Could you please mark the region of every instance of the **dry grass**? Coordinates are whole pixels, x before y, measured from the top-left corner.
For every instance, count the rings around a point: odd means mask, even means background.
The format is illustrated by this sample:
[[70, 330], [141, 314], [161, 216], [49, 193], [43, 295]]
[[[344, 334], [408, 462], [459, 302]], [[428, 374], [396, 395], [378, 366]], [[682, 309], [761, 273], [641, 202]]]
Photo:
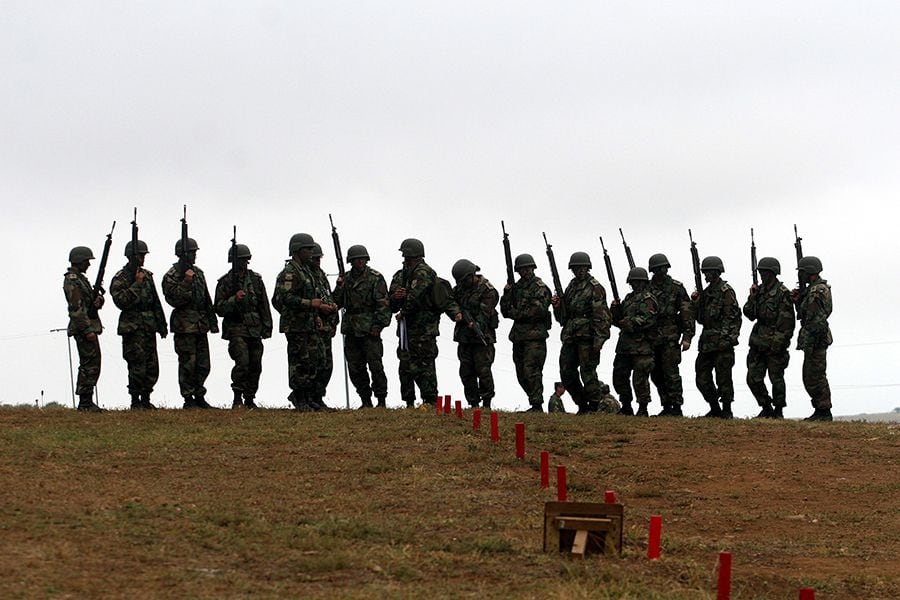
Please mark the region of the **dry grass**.
[[[816, 587], [819, 598], [900, 598], [900, 476], [897, 427], [888, 425], [652, 419], [500, 414], [502, 442], [492, 445], [486, 431], [472, 432], [470, 420], [413, 411], [375, 411], [304, 415], [284, 411], [115, 413], [89, 416], [67, 410], [0, 410], [0, 592], [1, 597], [268, 597], [701, 598], [715, 598], [715, 563], [720, 549], [734, 555], [733, 598], [794, 598], [802, 585]], [[550, 450], [553, 463], [568, 466], [570, 500], [598, 501], [612, 488], [626, 505], [626, 548], [622, 559], [574, 559], [540, 552], [543, 502], [555, 499], [555, 489], [539, 489], [538, 450]], [[663, 515], [663, 559], [655, 563], [645, 560], [647, 522], [651, 514]], [[515, 420], [527, 422], [528, 452], [525, 462], [514, 459], [512, 437]]]

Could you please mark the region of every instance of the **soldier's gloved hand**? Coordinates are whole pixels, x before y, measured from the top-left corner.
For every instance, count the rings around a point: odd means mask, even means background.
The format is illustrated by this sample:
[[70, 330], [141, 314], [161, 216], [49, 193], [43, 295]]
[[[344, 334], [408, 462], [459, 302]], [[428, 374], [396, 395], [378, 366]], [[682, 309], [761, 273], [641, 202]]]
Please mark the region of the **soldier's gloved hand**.
[[681, 352], [685, 352], [690, 349], [691, 345], [691, 341], [689, 340], [682, 340], [681, 345]]
[[239, 302], [243, 300], [246, 296], [246, 292], [243, 290], [238, 290], [235, 294], [236, 301]]
[[338, 277], [336, 280], [336, 286], [339, 287], [343, 287], [344, 283], [344, 280], [342, 276], [338, 276]]
[[145, 273], [142, 269], [138, 269], [138, 270], [135, 275], [135, 282], [139, 284], [139, 285], [144, 283], [146, 277]]
[[793, 302], [798, 305], [800, 297], [800, 293], [799, 289], [795, 288], [790, 292], [792, 302]]
[[[454, 317], [454, 321], [457, 322], [461, 321], [463, 318], [462, 314], [460, 313], [456, 313], [456, 314]], [[474, 326], [473, 325], [471, 322], [469, 325], [470, 328]]]
[[323, 302], [320, 299], [320, 303], [319, 310], [323, 315], [329, 315], [335, 313], [338, 309], [336, 304]]
[[310, 307], [316, 310], [319, 310], [322, 305], [322, 300], [318, 298], [314, 298], [310, 300]]
[[320, 331], [324, 329], [324, 325], [322, 320], [319, 316], [315, 317], [315, 326], [316, 330]]
[[93, 302], [94, 307], [99, 309], [100, 308], [104, 305], [105, 299], [106, 298], [102, 295], [97, 295], [99, 296], [96, 296]]
[[90, 342], [93, 342], [97, 340], [97, 334], [94, 332], [90, 332], [85, 335], [85, 339]]
[[512, 285], [508, 283], [503, 287], [504, 293], [508, 292], [512, 289]]
[[192, 282], [193, 279], [195, 274], [193, 270], [188, 268], [185, 272], [184, 277], [185, 281], [190, 282]]
[[751, 296], [755, 296], [757, 294], [758, 290], [758, 285], [756, 284], [752, 284], [750, 288], [749, 292]]
[[691, 295], [691, 299], [692, 301], [696, 301], [699, 299], [700, 295], [699, 291], [694, 291]]
[[373, 337], [380, 337], [381, 332], [381, 328], [377, 327], [372, 327], [370, 331], [370, 335]]
[[558, 296], [554, 294], [551, 298], [551, 303], [554, 308], [558, 307], [560, 300]]
[[397, 288], [393, 293], [391, 297], [393, 300], [398, 301], [404, 300], [407, 296], [407, 292], [405, 288]]

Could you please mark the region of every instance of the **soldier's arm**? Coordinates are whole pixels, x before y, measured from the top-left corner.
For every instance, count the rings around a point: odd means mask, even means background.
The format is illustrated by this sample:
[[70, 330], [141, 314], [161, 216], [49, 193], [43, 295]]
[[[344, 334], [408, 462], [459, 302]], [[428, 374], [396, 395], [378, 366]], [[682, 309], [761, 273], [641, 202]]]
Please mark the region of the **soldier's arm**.
[[687, 293], [683, 285], [678, 289], [676, 301], [678, 305], [678, 317], [682, 335], [682, 341], [690, 343], [695, 334], [696, 328], [693, 310], [693, 306]]
[[204, 302], [204, 308], [206, 313], [209, 326], [209, 331], [212, 333], [219, 333], [218, 318], [205, 280], [201, 273], [200, 282], [202, 286]]
[[427, 309], [428, 305], [428, 296], [431, 292], [432, 286], [437, 284], [427, 271], [415, 270], [412, 274], [405, 303], [403, 307], [406, 312], [421, 311]]
[[186, 280], [175, 276], [176, 270], [171, 270], [164, 276], [162, 285], [165, 299], [167, 303], [176, 308], [184, 307], [191, 303], [193, 295], [192, 282]]
[[757, 299], [759, 296], [759, 294], [755, 295], [750, 295], [744, 305], [742, 311], [744, 315], [748, 320], [752, 321], [756, 320], [758, 316], [757, 303]]
[[214, 304], [216, 313], [220, 316], [224, 317], [230, 314], [238, 314], [240, 311], [235, 297], [231, 292], [231, 286], [226, 283], [227, 277], [218, 281], [215, 292], [215, 300]]
[[726, 291], [723, 300], [723, 326], [724, 332], [733, 345], [736, 345], [739, 335], [742, 323], [741, 311], [734, 290], [730, 288]]
[[795, 327], [796, 321], [793, 304], [788, 290], [784, 289], [780, 295], [779, 300], [779, 309], [775, 325], [773, 329], [777, 345], [785, 347], [789, 346]]
[[374, 304], [374, 314], [373, 325], [379, 329], [383, 329], [391, 324], [391, 315], [392, 313], [386, 283], [383, 277], [379, 275], [372, 291], [372, 297]]
[[403, 287], [402, 275], [402, 271], [395, 274], [390, 285], [389, 292], [389, 305], [392, 313], [400, 311], [403, 307], [406, 299], [400, 300], [395, 300], [393, 297], [394, 292]]
[[823, 286], [814, 288], [810, 287], [807, 292], [809, 295], [809, 300], [805, 305], [804, 326], [810, 335], [815, 338], [826, 335], [828, 330], [828, 324], [827, 320], [831, 310], [831, 305], [830, 292]]
[[255, 282], [257, 286], [258, 294], [258, 310], [260, 317], [262, 329], [261, 336], [264, 339], [271, 338], [273, 330], [273, 319], [268, 298], [267, 293], [263, 279], [258, 274], [255, 278]]
[[517, 311], [512, 303], [513, 297], [512, 288], [508, 289], [505, 289], [500, 299], [500, 312], [504, 318], [515, 319]]
[[656, 301], [653, 297], [649, 296], [641, 301], [636, 311], [626, 317], [631, 331], [645, 331], [655, 328], [659, 311]]
[[129, 285], [124, 274], [121, 272], [112, 279], [110, 284], [109, 293], [112, 298], [115, 305], [121, 310], [127, 309], [139, 303], [140, 298], [141, 286], [136, 281]]
[[593, 290], [592, 313], [592, 330], [595, 338], [599, 338], [604, 341], [609, 339], [612, 317], [607, 304], [605, 290], [600, 284], [596, 284]]
[[87, 311], [87, 304], [86, 300], [83, 296], [82, 291], [74, 278], [78, 276], [67, 275], [64, 286], [64, 290], [67, 301], [70, 324], [71, 329], [77, 334], [85, 334], [89, 332], [91, 327], [90, 318]]

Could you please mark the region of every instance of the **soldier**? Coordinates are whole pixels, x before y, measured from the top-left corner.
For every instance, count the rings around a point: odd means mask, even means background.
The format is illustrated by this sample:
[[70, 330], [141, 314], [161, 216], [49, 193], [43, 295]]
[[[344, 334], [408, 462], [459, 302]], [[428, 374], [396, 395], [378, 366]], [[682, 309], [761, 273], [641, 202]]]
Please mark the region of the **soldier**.
[[494, 383], [491, 369], [495, 356], [496, 328], [498, 327], [498, 316], [496, 308], [499, 301], [499, 294], [489, 281], [482, 275], [477, 273], [481, 268], [466, 259], [460, 259], [452, 266], [452, 274], [456, 283], [452, 295], [464, 319], [455, 324], [454, 339], [458, 344], [459, 374], [464, 387], [465, 398], [471, 407], [478, 407], [481, 403], [485, 409], [491, 409], [491, 399], [495, 396]]
[[797, 306], [797, 315], [801, 322], [797, 348], [804, 352], [804, 361], [802, 370], [804, 386], [810, 397], [815, 412], [804, 420], [811, 421], [832, 421], [830, 388], [826, 373], [828, 347], [833, 341], [828, 319], [832, 311], [832, 298], [830, 285], [821, 277], [822, 263], [817, 257], [807, 256], [800, 259], [798, 266], [799, 275], [808, 283], [802, 295], [799, 290], [792, 291], [792, 297]]
[[168, 333], [166, 319], [151, 272], [143, 268], [148, 248], [146, 243], [139, 240], [135, 251], [132, 240], [126, 244], [124, 254], [129, 261], [113, 278], [110, 285], [110, 294], [116, 306], [121, 310], [117, 332], [122, 338], [123, 355], [128, 367], [128, 389], [131, 399], [131, 410], [152, 410], [156, 408], [152, 403], [150, 397], [159, 376], [159, 366], [156, 335], [165, 338]]
[[320, 333], [322, 319], [337, 311], [337, 306], [322, 299], [320, 285], [316, 278], [312, 263], [312, 258], [315, 242], [309, 234], [299, 233], [292, 236], [289, 243], [290, 258], [278, 275], [271, 305], [281, 314], [280, 331], [286, 335], [289, 373], [289, 384], [291, 392], [288, 398], [297, 410], [303, 412], [327, 410], [327, 406], [318, 400], [316, 384], [319, 365], [324, 361], [324, 350]]
[[562, 396], [565, 392], [565, 388], [561, 382], [555, 382], [554, 387], [554, 392], [548, 400], [548, 413], [566, 413], [566, 411], [562, 400]]
[[273, 324], [268, 297], [262, 277], [247, 267], [252, 255], [249, 247], [243, 244], [234, 244], [228, 253], [228, 260], [232, 265], [232, 269], [218, 280], [215, 293], [215, 311], [222, 319], [222, 338], [228, 341], [228, 352], [234, 363], [231, 375], [233, 398], [232, 409], [245, 408], [256, 409], [255, 397], [258, 390], [264, 350], [263, 340], [271, 337]]
[[367, 266], [370, 257], [366, 248], [361, 245], [352, 245], [347, 252], [347, 261], [352, 267], [344, 277], [337, 280], [333, 295], [337, 305], [345, 310], [340, 332], [344, 335], [344, 352], [350, 378], [361, 400], [362, 408], [371, 408], [373, 392], [378, 406], [386, 409], [387, 381], [382, 361], [383, 353], [382, 330], [391, 323], [391, 311], [385, 279], [379, 272]]
[[[317, 370], [314, 403], [318, 405], [325, 406], [323, 398], [326, 394], [328, 385], [333, 373], [333, 360], [332, 341], [337, 332], [339, 320], [339, 314], [337, 310], [329, 314], [321, 316], [321, 325], [318, 330], [320, 335], [323, 352], [323, 360]], [[311, 260], [312, 270], [316, 279], [318, 296], [327, 304], [337, 306], [333, 298], [326, 273], [321, 269], [321, 261], [323, 254], [321, 246], [317, 243], [313, 247]]]
[[600, 387], [601, 396], [597, 412], [607, 414], [619, 414], [622, 407], [618, 400], [611, 394], [609, 386], [607, 384], [603, 383]]
[[[749, 340], [749, 350], [747, 358], [747, 384], [762, 410], [756, 417], [783, 419], [783, 409], [786, 405], [786, 389], [784, 373], [789, 361], [789, 347], [795, 325], [794, 308], [790, 292], [777, 278], [780, 273], [780, 262], [772, 257], [764, 257], [758, 261], [757, 270], [762, 281], [761, 289], [755, 284], [751, 286], [748, 298], [743, 308], [743, 314], [751, 321], [755, 321]], [[772, 395], [768, 393], [764, 379], [767, 371], [772, 385]]]
[[650, 401], [650, 388], [649, 377], [653, 368], [655, 339], [658, 331], [657, 319], [659, 311], [656, 299], [649, 290], [649, 278], [646, 270], [639, 266], [630, 270], [627, 280], [633, 290], [620, 303], [614, 300], [611, 305], [612, 324], [620, 328], [613, 368], [613, 382], [621, 402], [620, 414], [633, 416], [632, 399], [632, 391], [629, 377], [633, 378], [634, 392], [639, 406], [636, 416], [649, 416], [647, 407]]
[[690, 299], [682, 283], [667, 275], [671, 265], [664, 254], [655, 254], [649, 258], [649, 270], [652, 274], [649, 289], [656, 299], [659, 309], [658, 320], [658, 331], [654, 348], [654, 363], [651, 378], [659, 394], [662, 410], [658, 416], [682, 417], [683, 389], [680, 368], [683, 353], [689, 349], [695, 332], [695, 324], [691, 309]]
[[79, 358], [79, 365], [76, 392], [79, 397], [78, 411], [103, 412], [92, 400], [101, 369], [101, 354], [98, 335], [102, 333], [102, 325], [97, 311], [104, 305], [104, 297], [100, 294], [94, 297], [93, 289], [85, 274], [94, 258], [91, 250], [83, 246], [76, 246], [69, 253], [70, 266], [64, 277], [63, 291], [68, 305], [69, 322], [66, 334], [75, 339]]
[[[695, 365], [697, 387], [710, 407], [706, 417], [732, 418], [731, 404], [734, 398], [732, 371], [735, 360], [733, 347], [737, 345], [741, 324], [741, 313], [734, 290], [721, 277], [725, 267], [719, 257], [709, 256], [702, 260], [701, 270], [708, 285], [703, 291], [692, 293], [692, 310], [697, 320], [703, 327], [698, 346], [698, 354]], [[715, 383], [713, 383], [713, 371], [715, 371]], [[719, 399], [723, 402], [720, 408]]]
[[217, 318], [203, 271], [194, 265], [198, 246], [194, 238], [187, 238], [187, 248], [183, 247], [181, 238], [175, 244], [175, 254], [179, 259], [165, 274], [162, 284], [165, 299], [173, 309], [170, 318], [170, 329], [174, 335], [174, 343], [179, 365], [178, 378], [185, 409], [197, 408], [206, 409], [212, 408], [205, 399], [206, 391], [204, 384], [210, 372], [210, 357], [207, 333], [219, 333]]
[[419, 239], [409, 238], [402, 242], [400, 250], [404, 259], [403, 268], [394, 274], [389, 290], [390, 310], [397, 313], [399, 343], [397, 352], [402, 399], [406, 402], [407, 407], [413, 408], [415, 399], [415, 386], [418, 386], [424, 406], [435, 406], [437, 399], [437, 383], [435, 360], [438, 354], [436, 339], [439, 334], [439, 321], [441, 313], [445, 311], [457, 321], [462, 318], [450, 295], [449, 287], [424, 260], [424, 246]]
[[542, 412], [543, 397], [543, 368], [546, 361], [548, 332], [551, 326], [550, 304], [551, 292], [541, 279], [533, 275], [537, 265], [530, 254], [522, 254], [515, 257], [514, 267], [520, 278], [514, 285], [506, 285], [500, 301], [501, 312], [504, 317], [514, 321], [508, 337], [513, 345], [513, 359], [519, 384], [527, 396], [530, 405], [529, 412]]
[[555, 317], [563, 327], [561, 335], [562, 345], [560, 356], [560, 370], [561, 380], [579, 408], [578, 415], [597, 411], [600, 400], [603, 382], [599, 380], [597, 373], [601, 349], [610, 336], [611, 316], [607, 305], [605, 289], [597, 280], [590, 275], [591, 262], [587, 252], [575, 252], [570, 256], [569, 267], [575, 276], [564, 291], [564, 313], [560, 310], [561, 300], [556, 294], [551, 299]]

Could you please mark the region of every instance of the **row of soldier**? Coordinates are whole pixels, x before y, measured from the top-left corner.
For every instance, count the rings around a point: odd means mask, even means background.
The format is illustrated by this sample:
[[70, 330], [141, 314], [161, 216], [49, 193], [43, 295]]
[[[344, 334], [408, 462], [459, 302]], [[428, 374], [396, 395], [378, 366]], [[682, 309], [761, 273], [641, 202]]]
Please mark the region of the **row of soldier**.
[[[367, 265], [370, 257], [364, 245], [350, 246], [345, 260], [352, 267], [331, 287], [320, 265], [322, 250], [309, 234], [299, 233], [289, 239], [290, 258], [277, 278], [271, 304], [280, 314], [280, 332], [286, 336], [291, 404], [300, 411], [329, 410], [323, 400], [333, 368], [332, 339], [340, 325], [349, 375], [364, 407], [386, 406], [387, 380], [382, 363], [382, 331], [396, 318], [401, 399], [411, 408], [415, 405], [417, 387], [424, 407], [437, 402], [436, 356], [441, 314], [455, 322], [454, 339], [458, 344], [459, 373], [469, 405], [490, 408], [495, 392], [492, 372], [499, 321], [497, 311], [513, 322], [509, 336], [518, 381], [534, 412], [543, 412], [543, 375], [552, 311], [561, 328], [560, 380], [582, 414], [600, 410], [647, 417], [651, 395], [650, 380], [657, 386], [664, 416], [682, 416], [681, 354], [692, 346], [696, 322], [702, 325], [695, 368], [697, 386], [710, 408], [707, 417], [731, 418], [734, 389], [731, 375], [743, 314], [754, 323], [747, 360], [747, 383], [760, 407], [759, 417], [782, 418], [786, 400], [784, 377], [797, 316], [801, 324], [797, 347], [804, 352], [803, 381], [814, 408], [811, 420], [831, 420], [830, 392], [825, 372], [832, 298], [819, 259], [811, 256], [799, 260], [798, 271], [806, 289], [790, 291], [779, 281], [780, 262], [768, 256], [758, 262], [761, 285], [753, 284], [742, 311], [732, 287], [722, 279], [724, 263], [712, 255], [699, 265], [708, 285], [689, 296], [682, 284], [668, 275], [669, 261], [662, 253], [651, 256], [647, 270], [634, 266], [627, 275], [633, 292], [608, 304], [605, 289], [590, 273], [592, 264], [587, 252], [572, 253], [568, 266], [574, 276], [562, 295], [553, 293], [535, 274], [536, 264], [531, 254], [517, 255], [513, 265], [519, 279], [506, 285], [501, 296], [471, 260], [461, 259], [452, 267], [453, 287], [426, 264], [424, 244], [415, 238], [401, 242], [403, 265], [388, 285], [382, 275]], [[164, 299], [173, 308], [168, 326], [151, 272], [142, 268], [148, 245], [134, 237], [124, 250], [129, 263], [112, 278], [109, 294], [121, 312], [118, 325], [127, 367], [132, 409], [154, 409], [150, 397], [159, 375], [156, 340], [172, 330], [178, 362], [178, 380], [185, 408], [209, 408], [204, 385], [211, 368], [207, 334], [219, 332], [218, 316], [232, 361], [233, 408], [255, 408], [265, 339], [271, 337], [274, 325], [262, 276], [247, 267], [252, 255], [246, 245], [233, 243], [228, 256], [233, 268], [218, 281], [212, 297], [203, 272], [195, 265], [198, 245], [187, 236], [175, 244], [177, 261], [161, 280]], [[99, 312], [105, 297], [95, 293], [85, 275], [94, 254], [81, 245], [71, 250], [64, 286], [70, 317], [68, 332], [76, 341], [80, 359], [77, 388], [79, 410], [98, 411], [91, 398], [100, 372]], [[601, 351], [613, 326], [620, 328], [611, 377], [620, 402], [614, 401], [597, 373]], [[770, 395], [763, 380], [768, 373], [772, 388]]]

